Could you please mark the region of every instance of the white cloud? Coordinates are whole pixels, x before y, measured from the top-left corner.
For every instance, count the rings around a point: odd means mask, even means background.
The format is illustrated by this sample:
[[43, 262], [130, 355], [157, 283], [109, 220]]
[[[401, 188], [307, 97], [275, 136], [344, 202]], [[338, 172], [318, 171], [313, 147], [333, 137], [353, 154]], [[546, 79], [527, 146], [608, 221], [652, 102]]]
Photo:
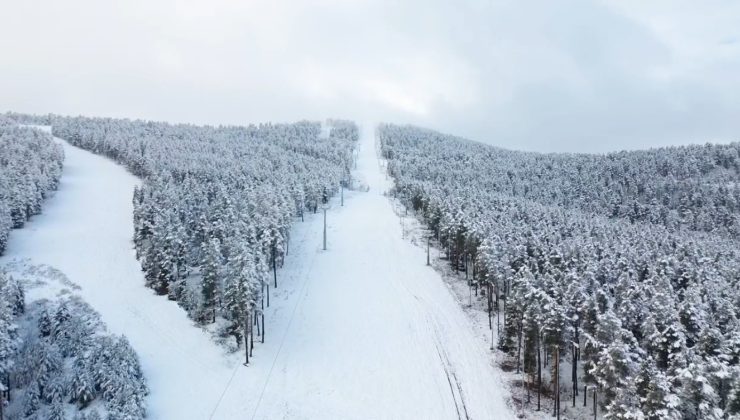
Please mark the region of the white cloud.
[[0, 14], [6, 18], [0, 28], [0, 108], [31, 112], [123, 116], [201, 123], [240, 123], [333, 117], [374, 118], [419, 124], [507, 147], [540, 150], [596, 151], [692, 142], [738, 140], [740, 100], [735, 93], [740, 89], [740, 6], [733, 1], [639, 0], [568, 1], [504, 0], [453, 2], [438, 0], [396, 2], [391, 0], [215, 1], [176, 0], [99, 2], [94, 0], [29, 0], [0, 4]]

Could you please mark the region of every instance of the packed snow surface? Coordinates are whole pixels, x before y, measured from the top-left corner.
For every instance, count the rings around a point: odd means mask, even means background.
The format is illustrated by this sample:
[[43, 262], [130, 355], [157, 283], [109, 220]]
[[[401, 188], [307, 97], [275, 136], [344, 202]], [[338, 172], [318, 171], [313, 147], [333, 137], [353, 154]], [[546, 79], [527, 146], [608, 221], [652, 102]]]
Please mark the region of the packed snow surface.
[[43, 214], [32, 219], [25, 229], [13, 231], [7, 251], [0, 264], [25, 259], [59, 269], [82, 288], [77, 292], [99, 311], [112, 332], [126, 335], [140, 356], [149, 387], [149, 417], [156, 419], [371, 419], [383, 418], [476, 419], [506, 419], [515, 417], [505, 401], [506, 389], [491, 362], [491, 355], [473, 331], [469, 320], [436, 271], [426, 265], [425, 251], [402, 238], [402, 225], [385, 193], [390, 186], [377, 155], [372, 125], [365, 125], [355, 175], [369, 187], [369, 191], [345, 192], [344, 207], [336, 197], [327, 212], [328, 250], [322, 248], [322, 212], [295, 223], [285, 267], [278, 271], [278, 289], [271, 294], [271, 306], [266, 311], [266, 344], [256, 344], [249, 366], [243, 366], [243, 353], [227, 354], [174, 303], [144, 287], [144, 278], [132, 247], [132, 190], [140, 181], [112, 161], [64, 143], [66, 161], [58, 193], [44, 204]]

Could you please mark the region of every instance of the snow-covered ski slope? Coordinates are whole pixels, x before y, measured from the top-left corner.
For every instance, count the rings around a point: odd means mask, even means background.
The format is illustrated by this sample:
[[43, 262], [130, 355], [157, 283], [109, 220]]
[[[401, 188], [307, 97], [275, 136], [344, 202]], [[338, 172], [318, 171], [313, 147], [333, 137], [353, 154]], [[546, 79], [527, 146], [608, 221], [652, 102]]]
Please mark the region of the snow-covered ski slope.
[[285, 266], [278, 274], [279, 289], [273, 294], [266, 318], [266, 344], [257, 344], [248, 368], [242, 365], [242, 354], [227, 355], [173, 303], [145, 288], [142, 274], [132, 249], [131, 193], [138, 180], [111, 161], [64, 143], [66, 156], [64, 173], [58, 193], [45, 203], [44, 212], [23, 229], [13, 232], [5, 260], [28, 257], [36, 264], [47, 264], [59, 269], [83, 288], [79, 293], [100, 312], [113, 332], [126, 334], [139, 354], [152, 392], [149, 401], [151, 419], [459, 419], [500, 419], [515, 418], [505, 401], [506, 390], [491, 363], [491, 356], [473, 331], [470, 322], [437, 273], [425, 264], [425, 252], [402, 238], [402, 228], [384, 192], [391, 186], [381, 169], [371, 125], [364, 126], [356, 176], [369, 185], [369, 191], [346, 193], [344, 207], [334, 198], [328, 213], [328, 251], [322, 251], [322, 214], [296, 221]]
[[68, 279], [81, 287], [77, 292], [99, 312], [112, 333], [126, 335], [139, 355], [151, 392], [148, 402], [149, 413], [153, 419], [186, 419], [207, 418], [206, 410], [187, 405], [201, 397], [200, 388], [220, 387], [228, 371], [227, 361], [207, 334], [194, 327], [184, 312], [175, 304], [145, 288], [143, 275], [133, 249], [132, 193], [139, 180], [112, 161], [57, 140], [64, 145], [65, 161], [58, 191], [44, 203], [43, 214], [34, 217], [23, 229], [12, 231], [7, 251], [0, 261], [0, 265], [15, 259], [29, 259], [30, 264], [51, 266], [63, 272]]

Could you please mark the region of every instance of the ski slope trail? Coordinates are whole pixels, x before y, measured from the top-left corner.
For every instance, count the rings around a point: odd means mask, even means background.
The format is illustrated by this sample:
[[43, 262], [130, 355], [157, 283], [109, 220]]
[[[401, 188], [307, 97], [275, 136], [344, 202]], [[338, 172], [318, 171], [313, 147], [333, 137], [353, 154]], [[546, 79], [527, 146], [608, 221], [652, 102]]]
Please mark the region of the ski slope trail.
[[372, 126], [364, 127], [356, 174], [370, 187], [368, 192], [345, 192], [344, 207], [336, 197], [328, 210], [328, 250], [322, 250], [322, 212], [297, 220], [291, 231], [290, 252], [278, 274], [278, 289], [271, 292], [271, 306], [266, 309], [266, 343], [256, 343], [249, 366], [243, 366], [243, 351], [229, 355], [191, 321], [177, 305], [145, 288], [143, 274], [133, 251], [132, 190], [140, 181], [114, 162], [60, 141], [67, 156], [58, 192], [44, 203], [43, 214], [36, 216], [22, 229], [13, 231], [0, 266], [47, 265], [60, 271], [81, 288], [75, 291], [100, 312], [111, 333], [125, 334], [139, 355], [151, 393], [147, 400], [149, 419], [223, 419], [506, 419], [515, 417], [505, 402], [506, 390], [491, 363], [491, 357], [473, 331], [471, 323], [438, 274], [425, 264], [425, 251], [402, 238], [400, 222], [384, 192], [391, 186], [377, 155]]
[[368, 185], [370, 191], [346, 193], [344, 207], [335, 198], [328, 213], [328, 250], [322, 251], [320, 232], [313, 241], [302, 245], [299, 268], [302, 272], [291, 289], [296, 295], [277, 323], [281, 332], [273, 335], [269, 350], [261, 349], [252, 364], [252, 375], [237, 375], [214, 418], [359, 419], [499, 419], [516, 418], [505, 402], [506, 390], [491, 363], [491, 356], [473, 331], [471, 323], [438, 274], [425, 264], [425, 251], [402, 238], [402, 228], [389, 200], [384, 194], [391, 185], [378, 157], [372, 125], [366, 125], [362, 134], [356, 177]]
[[[196, 328], [176, 304], [155, 294], [144, 286], [144, 277], [133, 250], [132, 191], [140, 180], [112, 161], [70, 145], [62, 140], [55, 139], [64, 146], [65, 157], [64, 168], [58, 191], [44, 203], [43, 213], [35, 217], [22, 229], [12, 231], [7, 251], [0, 261], [0, 266], [22, 269], [22, 265], [49, 266], [60, 271], [81, 289], [75, 291], [98, 311], [111, 332], [126, 335], [140, 357], [150, 391], [147, 403], [149, 416], [153, 419], [202, 419], [208, 417], [227, 377], [231, 374], [230, 362], [207, 334]], [[31, 289], [31, 295], [45, 292]]]

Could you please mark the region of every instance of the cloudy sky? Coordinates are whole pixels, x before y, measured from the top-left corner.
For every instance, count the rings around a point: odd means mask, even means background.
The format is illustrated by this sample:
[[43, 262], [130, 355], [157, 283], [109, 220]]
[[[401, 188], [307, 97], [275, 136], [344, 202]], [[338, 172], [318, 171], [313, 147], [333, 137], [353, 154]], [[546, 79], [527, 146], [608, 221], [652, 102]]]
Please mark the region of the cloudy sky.
[[0, 9], [0, 110], [145, 118], [177, 122], [238, 124], [333, 117], [417, 124], [509, 148], [532, 150], [597, 152], [674, 144], [740, 140], [740, 2], [733, 0], [605, 0], [601, 1], [459, 0], [295, 0], [138, 0], [116, 1], [82, 0], [1, 0]]

